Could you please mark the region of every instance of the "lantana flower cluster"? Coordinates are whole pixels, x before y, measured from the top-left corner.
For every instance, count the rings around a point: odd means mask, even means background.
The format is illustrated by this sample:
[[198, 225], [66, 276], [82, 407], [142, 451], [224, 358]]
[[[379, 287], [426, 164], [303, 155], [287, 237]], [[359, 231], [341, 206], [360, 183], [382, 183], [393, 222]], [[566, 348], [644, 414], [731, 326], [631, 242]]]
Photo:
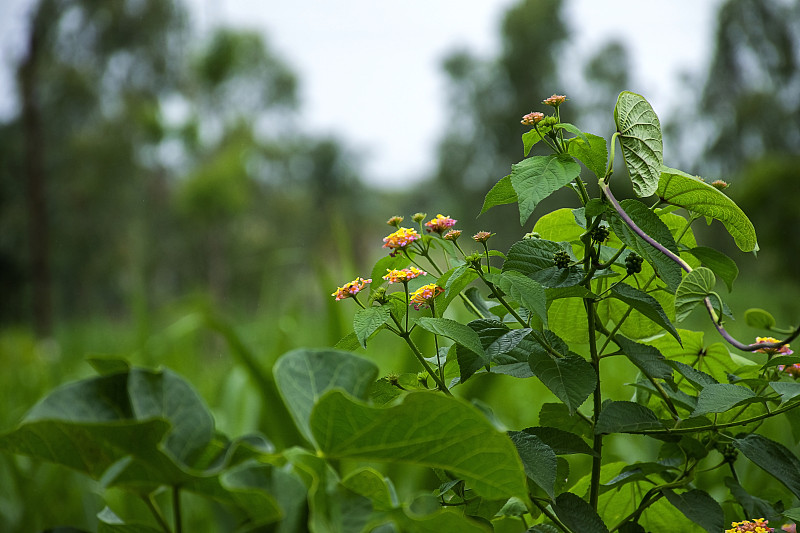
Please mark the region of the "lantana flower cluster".
[[451, 218], [447, 216], [441, 214], [437, 214], [436, 217], [425, 223], [426, 228], [428, 232], [435, 232], [441, 235], [444, 231], [450, 228], [456, 224], [457, 220]]
[[397, 230], [383, 239], [384, 244], [383, 247], [394, 251], [389, 255], [394, 256], [415, 241], [417, 241], [420, 237], [416, 230], [402, 227]]
[[417, 310], [430, 307], [432, 299], [444, 291], [441, 287], [434, 283], [423, 286], [410, 294], [410, 302], [414, 307], [415, 310]]
[[747, 520], [740, 522], [733, 522], [731, 525], [731, 529], [726, 530], [725, 533], [743, 533], [747, 532], [760, 533], [773, 533], [775, 530], [767, 525], [769, 521], [762, 518], [758, 518], [753, 520]]
[[348, 298], [353, 297], [366, 287], [366, 285], [371, 283], [373, 279], [365, 279], [358, 276], [356, 279], [347, 283], [343, 286], [338, 288], [331, 296], [334, 296], [336, 301]]
[[423, 275], [427, 275], [427, 272], [423, 271], [420, 269], [412, 266], [412, 267], [401, 269], [387, 269], [387, 274], [383, 276], [383, 279], [388, 281], [390, 284], [395, 283], [406, 283], [411, 280]]

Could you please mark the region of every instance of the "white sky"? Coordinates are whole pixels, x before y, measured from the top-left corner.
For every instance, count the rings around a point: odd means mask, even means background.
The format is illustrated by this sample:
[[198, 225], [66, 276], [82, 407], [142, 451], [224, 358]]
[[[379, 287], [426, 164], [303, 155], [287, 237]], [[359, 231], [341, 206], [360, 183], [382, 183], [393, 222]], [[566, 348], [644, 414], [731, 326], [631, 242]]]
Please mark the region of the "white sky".
[[[383, 184], [422, 177], [435, 163], [435, 145], [447, 119], [444, 78], [440, 66], [442, 58], [457, 47], [466, 48], [480, 57], [491, 57], [498, 51], [498, 22], [513, 0], [412, 0], [390, 3], [361, 0], [280, 1], [276, 0], [189, 0], [199, 27], [205, 31], [220, 23], [265, 31], [271, 45], [298, 74], [301, 82], [302, 116], [306, 127], [320, 133], [337, 133], [362, 156], [365, 176], [370, 182]], [[662, 117], [678, 101], [676, 77], [682, 71], [699, 72], [708, 60], [711, 51], [714, 15], [721, 0], [672, 0], [665, 2], [634, 0], [567, 0], [566, 19], [572, 28], [573, 43], [565, 59], [584, 58], [610, 38], [622, 39], [629, 45], [633, 62], [633, 87], [619, 88], [642, 92]], [[0, 116], [7, 116], [13, 102], [7, 67], [12, 51], [19, 48], [24, 29], [21, 23], [30, 0], [0, 0], [0, 51], [3, 55], [0, 76]], [[531, 95], [533, 105], [547, 95]], [[558, 91], [569, 94], [569, 86]]]

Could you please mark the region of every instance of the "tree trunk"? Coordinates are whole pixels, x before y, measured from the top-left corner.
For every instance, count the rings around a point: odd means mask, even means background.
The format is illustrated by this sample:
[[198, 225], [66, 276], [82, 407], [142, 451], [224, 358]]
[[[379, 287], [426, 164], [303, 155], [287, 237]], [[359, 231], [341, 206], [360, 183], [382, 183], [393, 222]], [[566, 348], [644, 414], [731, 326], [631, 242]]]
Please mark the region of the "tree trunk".
[[36, 91], [38, 79], [38, 67], [42, 31], [40, 17], [34, 16], [31, 21], [27, 54], [18, 71], [22, 104], [22, 124], [24, 139], [24, 147], [26, 191], [30, 263], [30, 270], [32, 285], [32, 306], [34, 327], [38, 335], [47, 336], [51, 334], [53, 325], [48, 218], [45, 188], [44, 153], [44, 141], [42, 133], [41, 113]]

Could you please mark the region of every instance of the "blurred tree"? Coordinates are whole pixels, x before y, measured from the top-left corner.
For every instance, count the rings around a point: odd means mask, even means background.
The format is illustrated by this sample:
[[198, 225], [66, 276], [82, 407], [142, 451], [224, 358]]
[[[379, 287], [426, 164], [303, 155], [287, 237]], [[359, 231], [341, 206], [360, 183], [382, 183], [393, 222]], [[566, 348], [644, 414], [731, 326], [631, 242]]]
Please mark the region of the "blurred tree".
[[800, 153], [800, 38], [800, 3], [775, 0], [730, 0], [722, 5], [718, 14], [714, 53], [702, 93], [699, 109], [700, 117], [705, 119], [703, 133], [708, 138], [701, 164], [705, 173], [728, 175], [750, 160], [757, 159], [767, 152]]
[[621, 41], [611, 40], [603, 45], [591, 56], [585, 62], [582, 74], [582, 88], [577, 98], [572, 99], [571, 106], [579, 106], [577, 112], [580, 116], [579, 123], [588, 131], [607, 137], [615, 130], [612, 113], [619, 93], [629, 87], [630, 81], [630, 59], [627, 48]]

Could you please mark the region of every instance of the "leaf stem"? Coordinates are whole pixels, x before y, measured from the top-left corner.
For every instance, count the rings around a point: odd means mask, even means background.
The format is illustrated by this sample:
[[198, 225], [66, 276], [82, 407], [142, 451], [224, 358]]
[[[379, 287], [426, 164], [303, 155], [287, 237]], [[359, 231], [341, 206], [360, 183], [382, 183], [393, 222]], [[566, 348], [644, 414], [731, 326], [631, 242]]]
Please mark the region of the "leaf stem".
[[174, 516], [174, 533], [182, 533], [181, 503], [180, 502], [180, 487], [176, 485], [172, 489], [173, 514]]
[[403, 338], [427, 373], [433, 378], [440, 390], [449, 396], [453, 396], [449, 390], [444, 382], [428, 363], [414, 342], [410, 338], [409, 332], [405, 332], [399, 336]]
[[141, 495], [141, 498], [150, 511], [153, 515], [161, 528], [166, 533], [171, 533], [171, 530], [165, 518], [159, 509], [155, 504], [152, 499], [152, 494], [146, 495]]

